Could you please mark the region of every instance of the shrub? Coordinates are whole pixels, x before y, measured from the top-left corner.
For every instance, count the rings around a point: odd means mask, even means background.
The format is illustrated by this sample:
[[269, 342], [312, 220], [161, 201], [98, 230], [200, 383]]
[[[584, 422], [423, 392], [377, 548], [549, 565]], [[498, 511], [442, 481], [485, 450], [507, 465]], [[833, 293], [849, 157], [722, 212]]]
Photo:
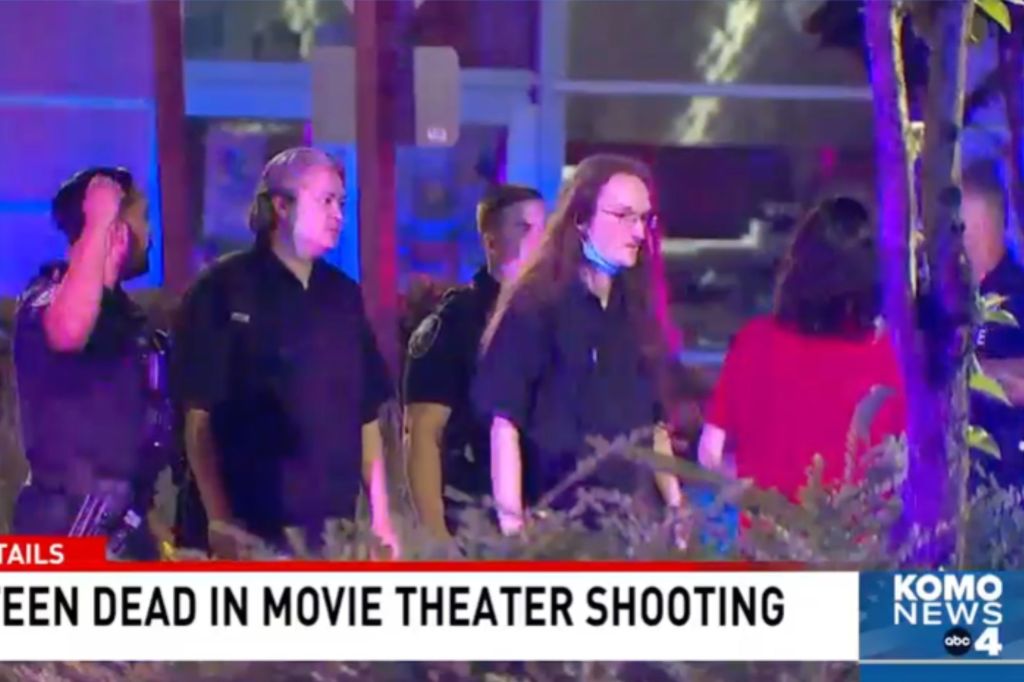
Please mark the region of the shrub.
[[[604, 457], [620, 453], [655, 469], [668, 469], [682, 478], [688, 491], [707, 491], [711, 502], [690, 508], [682, 517], [645, 523], [629, 497], [597, 490], [579, 490], [574, 508], [563, 512], [549, 510], [533, 519], [523, 536], [506, 538], [492, 525], [489, 499], [467, 507], [464, 526], [452, 545], [441, 545], [412, 521], [404, 489], [397, 485], [392, 497], [400, 518], [406, 559], [531, 560], [579, 559], [800, 561], [811, 570], [890, 569], [905, 566], [916, 544], [947, 534], [955, 535], [960, 552], [949, 563], [973, 568], [1012, 569], [1022, 565], [1024, 530], [1021, 491], [1001, 489], [992, 483], [975, 491], [964, 524], [944, 529], [911, 529], [898, 541], [894, 539], [901, 517], [900, 486], [906, 469], [904, 440], [896, 437], [869, 449], [853, 461], [860, 426], [851, 429], [851, 455], [846, 477], [837, 486], [824, 484], [820, 458], [809, 467], [807, 483], [797, 504], [745, 482], [732, 481], [682, 459], [668, 460], [636, 445], [643, 432], [613, 441], [593, 440], [594, 453], [563, 485], [571, 485]], [[191, 680], [369, 680], [588, 680], [721, 682], [739, 680], [839, 682], [858, 678], [853, 664], [675, 663], [406, 663], [145, 663], [73, 663], [0, 666], [0, 679], [38, 682], [68, 680], [87, 682], [120, 679], [168, 682]], [[354, 522], [329, 524], [325, 529], [325, 549], [321, 557], [331, 560], [363, 560], [378, 549], [364, 516]], [[385, 412], [392, 471], [401, 471], [401, 435], [397, 411]], [[749, 529], [737, 535], [735, 524], [722, 521], [723, 510], [735, 509], [749, 518]], [[600, 509], [601, 527], [588, 529], [581, 521], [582, 514]], [[688, 540], [680, 550], [674, 541], [680, 533]], [[252, 557], [262, 556], [266, 550], [254, 547]], [[855, 480], [853, 470], [864, 472]]]

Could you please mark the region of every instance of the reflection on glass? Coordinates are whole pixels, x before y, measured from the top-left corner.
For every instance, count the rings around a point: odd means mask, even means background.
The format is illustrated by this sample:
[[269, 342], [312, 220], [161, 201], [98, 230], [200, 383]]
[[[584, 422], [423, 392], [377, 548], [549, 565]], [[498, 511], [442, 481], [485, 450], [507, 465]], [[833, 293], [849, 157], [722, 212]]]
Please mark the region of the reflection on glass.
[[689, 0], [685, 2], [667, 2], [663, 0], [571, 0], [569, 12], [569, 32], [568, 65], [570, 78], [694, 82], [724, 82], [802, 85], [863, 85], [866, 80], [862, 65], [854, 58], [839, 51], [818, 49], [815, 39], [802, 31], [799, 13], [792, 8], [803, 0]]
[[567, 139], [623, 143], [676, 145], [681, 144], [720, 146], [725, 145], [778, 145], [809, 146], [834, 145], [844, 147], [872, 146], [873, 114], [870, 100], [823, 100], [708, 98], [704, 97], [584, 95], [572, 94], [567, 97], [566, 128]]
[[299, 61], [307, 59], [314, 44], [341, 44], [347, 41], [351, 32], [351, 16], [340, 0], [184, 0], [184, 34], [186, 59], [253, 61]]
[[[355, 19], [342, 0], [184, 0], [185, 52], [187, 59], [291, 62], [307, 60], [314, 45], [354, 45]], [[450, 45], [458, 51], [462, 65], [468, 68], [507, 68], [530, 69], [536, 66], [538, 7], [540, 0], [518, 0], [514, 2], [482, 2], [478, 0], [433, 0], [420, 4], [408, 15], [411, 25], [406, 32], [412, 45]], [[400, 0], [408, 3], [410, 8], [414, 0]]]

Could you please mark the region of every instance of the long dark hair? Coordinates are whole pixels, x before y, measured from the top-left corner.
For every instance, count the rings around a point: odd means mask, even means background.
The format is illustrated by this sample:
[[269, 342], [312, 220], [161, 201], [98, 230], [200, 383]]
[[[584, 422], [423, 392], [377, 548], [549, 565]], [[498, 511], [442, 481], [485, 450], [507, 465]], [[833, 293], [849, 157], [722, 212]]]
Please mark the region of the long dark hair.
[[[644, 163], [628, 157], [610, 154], [599, 154], [588, 157], [579, 164], [571, 180], [563, 185], [555, 208], [547, 222], [541, 243], [516, 279], [503, 289], [483, 337], [482, 348], [486, 349], [509, 307], [514, 305], [537, 306], [558, 298], [579, 274], [582, 261], [582, 244], [579, 226], [587, 224], [595, 214], [598, 195], [612, 176], [623, 174], [641, 179], [654, 199], [654, 185], [652, 173]], [[667, 310], [667, 299], [660, 259], [660, 244], [655, 229], [648, 229], [645, 234], [645, 242], [635, 266], [619, 275], [624, 286], [628, 313], [632, 327], [637, 333], [644, 357], [661, 364], [676, 345]]]
[[812, 210], [798, 226], [778, 279], [775, 300], [775, 318], [784, 325], [804, 334], [857, 338], [872, 331], [881, 309], [881, 292], [876, 230], [867, 208], [858, 199], [842, 196], [825, 200]]

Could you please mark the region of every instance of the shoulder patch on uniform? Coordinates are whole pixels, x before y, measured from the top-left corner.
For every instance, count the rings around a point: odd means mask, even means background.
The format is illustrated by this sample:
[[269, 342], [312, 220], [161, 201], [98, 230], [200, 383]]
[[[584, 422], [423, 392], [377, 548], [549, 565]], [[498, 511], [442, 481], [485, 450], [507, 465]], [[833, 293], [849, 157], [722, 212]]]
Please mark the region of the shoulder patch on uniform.
[[53, 300], [62, 279], [62, 273], [60, 274], [48, 274], [37, 277], [25, 291], [22, 296], [19, 305], [29, 309], [38, 309], [47, 307]]
[[34, 308], [43, 308], [53, 302], [53, 297], [57, 290], [57, 286], [55, 284], [44, 288], [35, 296], [29, 299], [29, 305]]
[[422, 357], [428, 353], [432, 347], [440, 331], [442, 324], [441, 316], [437, 313], [432, 313], [421, 322], [412, 335], [409, 342], [409, 353], [410, 357], [417, 359]]

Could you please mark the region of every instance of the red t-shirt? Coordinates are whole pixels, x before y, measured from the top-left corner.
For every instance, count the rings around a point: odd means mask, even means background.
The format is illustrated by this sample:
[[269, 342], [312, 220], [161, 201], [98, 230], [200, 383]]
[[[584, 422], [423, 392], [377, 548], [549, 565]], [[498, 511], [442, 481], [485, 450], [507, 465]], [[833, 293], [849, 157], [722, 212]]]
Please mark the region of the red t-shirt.
[[857, 405], [879, 384], [895, 391], [886, 399], [872, 423], [871, 445], [904, 431], [906, 418], [905, 395], [897, 361], [888, 335], [880, 334], [856, 340], [804, 335], [782, 326], [771, 317], [752, 319], [738, 334], [727, 356], [710, 404], [706, 421], [726, 431], [727, 443], [734, 448], [738, 477], [753, 479], [758, 488], [773, 488], [793, 499], [807, 480], [807, 470], [816, 454], [823, 456], [826, 482], [835, 482], [844, 476], [847, 437]]

